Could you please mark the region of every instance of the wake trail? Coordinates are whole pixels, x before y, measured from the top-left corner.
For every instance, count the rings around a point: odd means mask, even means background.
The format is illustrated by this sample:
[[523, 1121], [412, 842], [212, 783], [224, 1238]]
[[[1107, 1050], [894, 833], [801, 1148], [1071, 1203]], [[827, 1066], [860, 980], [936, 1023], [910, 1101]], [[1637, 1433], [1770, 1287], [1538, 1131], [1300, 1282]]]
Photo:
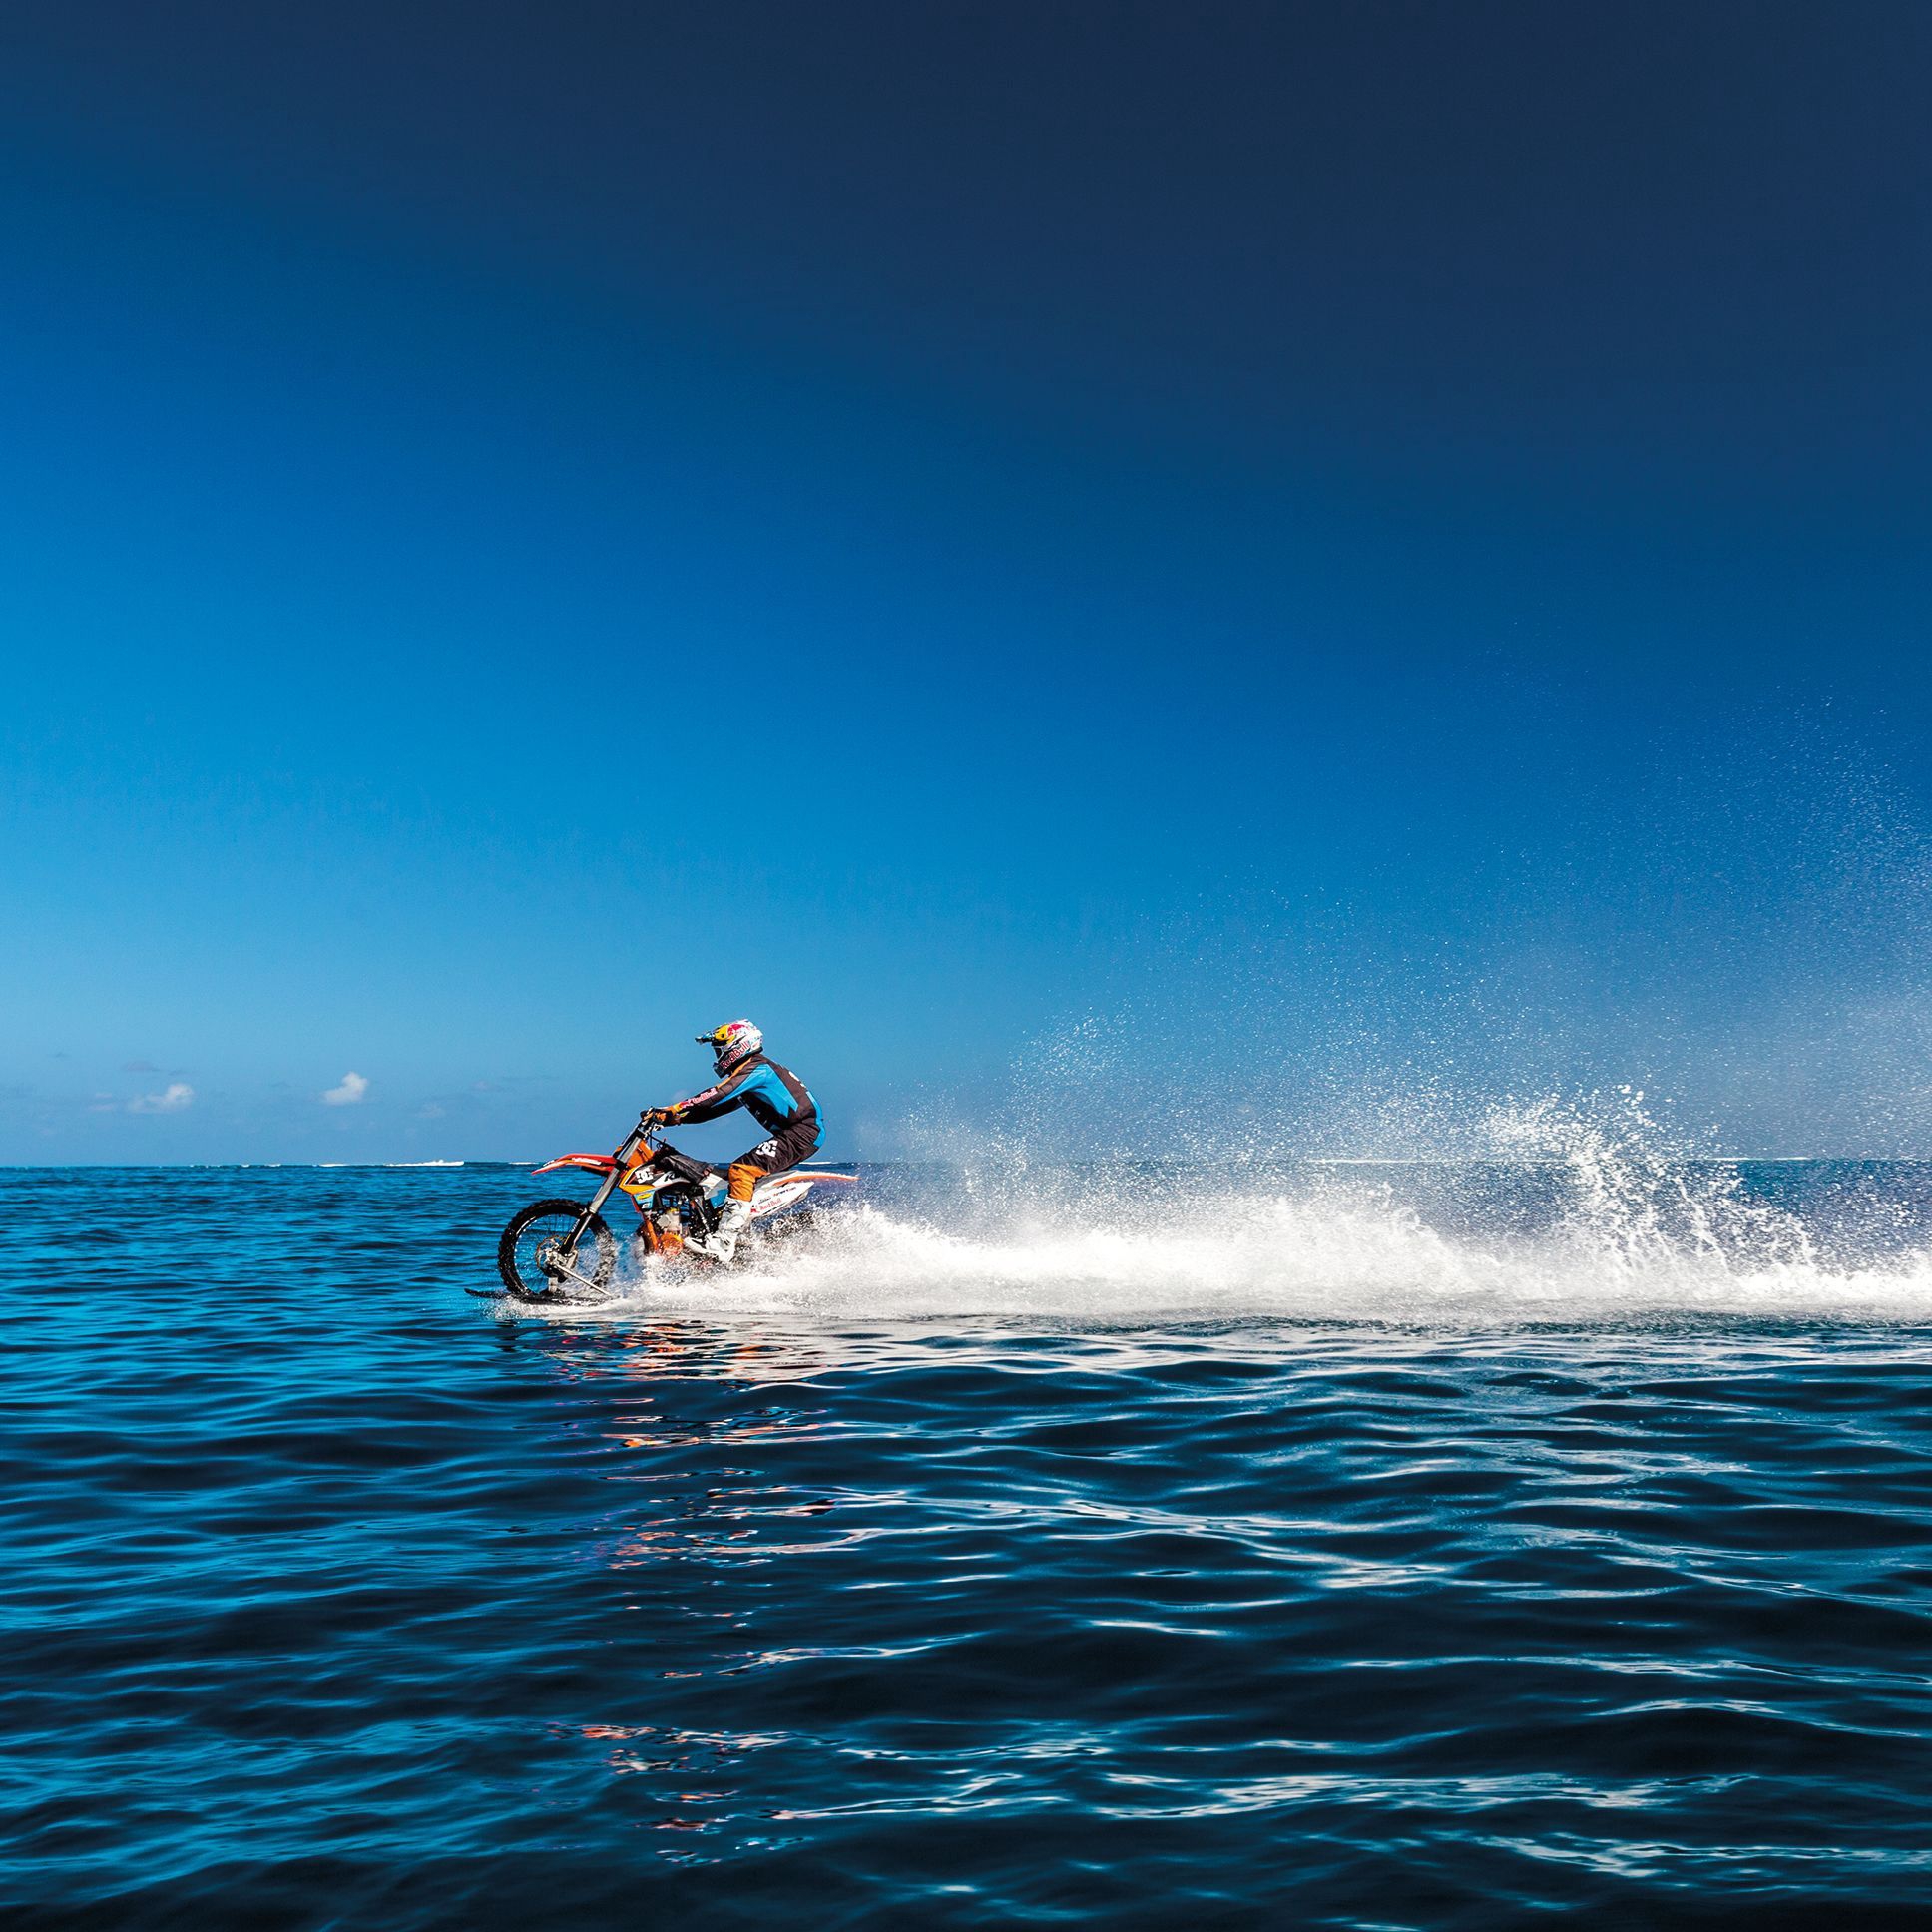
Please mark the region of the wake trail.
[[1831, 1266], [1795, 1240], [1780, 1251], [1585, 1222], [1526, 1237], [1484, 1238], [1446, 1233], [1394, 1205], [1276, 1197], [1225, 1201], [1184, 1222], [1172, 1216], [1155, 1226], [1015, 1222], [970, 1233], [863, 1208], [795, 1249], [722, 1279], [675, 1269], [626, 1281], [613, 1309], [706, 1315], [757, 1309], [865, 1318], [1016, 1316], [1112, 1325], [1157, 1319], [1208, 1321], [1247, 1318], [1466, 1325], [1622, 1321], [1704, 1314], [1770, 1320], [1932, 1321], [1932, 1250], [1918, 1249], [1867, 1265]]
[[1749, 1192], [1736, 1165], [1692, 1157], [1644, 1110], [1641, 1095], [1493, 1107], [1480, 1123], [1479, 1158], [1415, 1166], [1403, 1185], [1336, 1165], [1289, 1179], [1154, 1167], [1047, 1171], [1019, 1162], [954, 1173], [919, 1199], [883, 1199], [824, 1215], [815, 1232], [724, 1277], [678, 1267], [626, 1279], [605, 1311], [706, 1317], [760, 1310], [852, 1319], [1019, 1317], [1102, 1326], [1256, 1319], [1458, 1327], [1651, 1322], [1708, 1315], [1756, 1321], [1932, 1323], [1932, 1206], [1878, 1192], [1829, 1201], [1828, 1232], [1808, 1215]]

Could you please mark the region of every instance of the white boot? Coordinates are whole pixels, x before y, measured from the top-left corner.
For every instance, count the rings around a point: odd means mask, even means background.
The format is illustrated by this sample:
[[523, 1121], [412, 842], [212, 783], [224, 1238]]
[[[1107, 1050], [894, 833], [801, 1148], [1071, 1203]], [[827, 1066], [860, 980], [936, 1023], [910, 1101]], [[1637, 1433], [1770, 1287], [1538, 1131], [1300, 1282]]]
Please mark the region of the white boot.
[[751, 1218], [750, 1203], [732, 1200], [725, 1204], [715, 1231], [709, 1238], [694, 1238], [686, 1244], [714, 1261], [727, 1263], [732, 1259], [741, 1233]]

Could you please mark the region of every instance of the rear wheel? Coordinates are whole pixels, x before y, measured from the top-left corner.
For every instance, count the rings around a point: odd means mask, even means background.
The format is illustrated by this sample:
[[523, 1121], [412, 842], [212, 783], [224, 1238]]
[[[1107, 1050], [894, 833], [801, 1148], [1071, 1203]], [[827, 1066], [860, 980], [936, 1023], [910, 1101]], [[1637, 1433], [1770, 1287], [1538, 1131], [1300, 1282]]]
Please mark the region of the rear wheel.
[[593, 1215], [580, 1238], [572, 1239], [585, 1208], [581, 1202], [548, 1199], [525, 1208], [510, 1222], [499, 1241], [498, 1268], [509, 1293], [525, 1301], [562, 1300], [577, 1292], [608, 1289], [616, 1271], [617, 1240], [601, 1216]]

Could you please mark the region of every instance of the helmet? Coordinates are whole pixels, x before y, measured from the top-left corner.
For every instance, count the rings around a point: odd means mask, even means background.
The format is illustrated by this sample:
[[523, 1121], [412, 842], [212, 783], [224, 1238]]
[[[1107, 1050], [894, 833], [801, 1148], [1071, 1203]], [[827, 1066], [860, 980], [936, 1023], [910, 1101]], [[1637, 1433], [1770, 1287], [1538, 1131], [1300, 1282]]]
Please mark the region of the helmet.
[[761, 1050], [762, 1036], [760, 1030], [748, 1020], [740, 1019], [724, 1023], [707, 1033], [696, 1036], [697, 1043], [711, 1046], [714, 1052], [715, 1069], [721, 1076]]

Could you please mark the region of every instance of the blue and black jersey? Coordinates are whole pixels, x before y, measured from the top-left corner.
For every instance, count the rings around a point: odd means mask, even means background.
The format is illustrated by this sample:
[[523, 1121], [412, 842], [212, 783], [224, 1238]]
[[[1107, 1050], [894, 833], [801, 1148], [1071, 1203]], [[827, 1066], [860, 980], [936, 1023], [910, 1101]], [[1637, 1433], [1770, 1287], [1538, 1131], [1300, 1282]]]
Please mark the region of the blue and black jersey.
[[815, 1098], [794, 1073], [760, 1053], [747, 1058], [720, 1083], [669, 1110], [677, 1124], [706, 1123], [742, 1107], [768, 1132], [777, 1135], [791, 1129], [819, 1128], [820, 1118]]

